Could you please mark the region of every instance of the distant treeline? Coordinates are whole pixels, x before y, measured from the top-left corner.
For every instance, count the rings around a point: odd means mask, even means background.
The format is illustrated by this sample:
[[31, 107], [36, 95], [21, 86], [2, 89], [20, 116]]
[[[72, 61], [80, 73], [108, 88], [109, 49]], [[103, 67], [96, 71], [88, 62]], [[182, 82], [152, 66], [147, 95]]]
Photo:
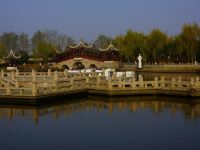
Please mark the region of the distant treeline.
[[[119, 35], [113, 38], [105, 35], [101, 34], [94, 40], [94, 44], [98, 47], [105, 48], [112, 42], [115, 47], [119, 49], [122, 57], [122, 62], [135, 62], [136, 59], [139, 53], [141, 53], [144, 62], [147, 63], [194, 63], [195, 61], [200, 62], [200, 27], [196, 22], [191, 24], [183, 24], [181, 32], [177, 35], [171, 36], [157, 28], [152, 30], [151, 32], [147, 34], [140, 32], [129, 30], [123, 35]], [[36, 33], [31, 37], [25, 33], [18, 34], [14, 32], [6, 32], [0, 35], [0, 53], [1, 57], [6, 55], [10, 49], [17, 50], [23, 57], [22, 61], [27, 61], [28, 54], [35, 58], [43, 58], [44, 61], [48, 61], [51, 57], [52, 60], [56, 55], [56, 51], [65, 51], [69, 45], [75, 43], [75, 41], [73, 38], [66, 35], [60, 34], [56, 31], [48, 30], [34, 32]]]

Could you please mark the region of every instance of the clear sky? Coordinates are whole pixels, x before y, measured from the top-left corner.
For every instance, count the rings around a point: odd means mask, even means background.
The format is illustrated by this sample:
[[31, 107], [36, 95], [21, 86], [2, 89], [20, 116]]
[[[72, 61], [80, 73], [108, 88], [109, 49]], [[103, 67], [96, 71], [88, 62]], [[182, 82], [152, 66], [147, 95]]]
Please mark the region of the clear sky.
[[110, 36], [115, 36], [119, 34], [124, 34], [129, 29], [131, 29], [147, 33], [152, 29], [157, 27], [171, 35], [179, 33], [182, 25], [185, 23], [190, 23], [195, 22], [200, 24], [200, 0], [0, 0], [0, 33], [11, 31], [19, 33], [21, 32], [25, 32], [31, 35], [36, 31], [46, 29], [57, 30], [61, 33], [71, 36], [77, 40], [82, 38], [88, 41], [94, 40], [98, 34], [104, 34]]

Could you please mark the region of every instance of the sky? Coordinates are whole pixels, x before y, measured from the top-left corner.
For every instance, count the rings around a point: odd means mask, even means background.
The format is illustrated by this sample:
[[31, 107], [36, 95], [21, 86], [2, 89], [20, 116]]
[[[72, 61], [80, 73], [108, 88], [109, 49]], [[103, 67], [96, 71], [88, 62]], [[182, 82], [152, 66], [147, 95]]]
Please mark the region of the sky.
[[0, 35], [4, 32], [14, 32], [19, 33], [24, 32], [30, 35], [39, 30], [56, 30], [60, 33], [70, 36], [77, 40], [84, 39], [87, 41], [93, 41], [100, 34], [104, 34], [113, 37], [120, 34], [125, 34], [128, 29], [131, 29], [140, 32], [149, 33], [154, 28], [159, 28], [170, 35], [174, 35], [179, 33], [183, 24], [197, 22], [200, 26], [200, 0], [0, 0]]

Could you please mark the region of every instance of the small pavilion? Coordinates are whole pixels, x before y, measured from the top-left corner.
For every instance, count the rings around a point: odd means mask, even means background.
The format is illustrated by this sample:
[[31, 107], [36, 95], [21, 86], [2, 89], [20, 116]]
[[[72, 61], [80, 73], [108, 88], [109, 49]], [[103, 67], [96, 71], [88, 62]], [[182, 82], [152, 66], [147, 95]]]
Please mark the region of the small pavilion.
[[3, 59], [4, 59], [6, 64], [9, 64], [9, 66], [14, 67], [18, 64], [19, 60], [21, 57], [21, 55], [17, 55], [13, 52], [12, 48], [9, 53], [6, 57], [3, 57]]

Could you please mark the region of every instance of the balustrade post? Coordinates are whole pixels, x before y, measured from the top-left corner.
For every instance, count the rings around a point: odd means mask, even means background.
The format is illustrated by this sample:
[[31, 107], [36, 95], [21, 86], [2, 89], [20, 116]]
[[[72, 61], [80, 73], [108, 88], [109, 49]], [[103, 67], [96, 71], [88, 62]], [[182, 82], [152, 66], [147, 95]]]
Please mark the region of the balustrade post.
[[31, 72], [33, 82], [36, 82], [36, 71], [32, 69], [32, 74]]
[[65, 69], [64, 72], [64, 76], [68, 75], [67, 74], [67, 69]]
[[199, 77], [196, 77], [195, 80], [195, 85], [198, 89], [200, 86]]
[[4, 75], [4, 71], [2, 69], [1, 71], [1, 77], [5, 76]]
[[154, 88], [158, 88], [158, 77], [154, 77]]
[[11, 73], [11, 80], [13, 80], [14, 82], [15, 78], [15, 72], [13, 70]]
[[56, 70], [54, 73], [54, 77], [53, 81], [54, 89], [55, 93], [57, 91], [57, 87], [58, 77], [58, 72]]
[[111, 77], [116, 78], [117, 76], [117, 72], [113, 72], [113, 76]]
[[11, 90], [9, 84], [10, 83], [7, 83], [6, 88], [6, 93], [7, 95], [11, 95]]
[[98, 90], [101, 86], [100, 85], [101, 81], [100, 80], [100, 76], [98, 74], [97, 78], [97, 82], [96, 87]]
[[16, 76], [19, 76], [19, 70], [17, 68], [16, 72]]
[[180, 75], [178, 78], [178, 87], [182, 87], [181, 80], [182, 82], [182, 79]]
[[36, 82], [32, 82], [32, 96], [36, 96], [37, 93]]
[[55, 71], [54, 74], [54, 81], [56, 81], [57, 83], [58, 79], [58, 71]]
[[71, 89], [75, 88], [74, 87], [74, 77], [71, 77], [70, 80]]
[[87, 76], [85, 76], [86, 82], [86, 88], [89, 88], [89, 77]]
[[51, 74], [51, 69], [48, 69], [48, 76], [52, 75]]
[[110, 91], [112, 88], [112, 78], [109, 78], [108, 81], [108, 87]]
[[144, 87], [143, 77], [141, 76], [139, 76], [139, 87]]
[[103, 67], [102, 71], [102, 75], [105, 76], [105, 69]]
[[135, 80], [136, 80], [134, 76], [132, 79], [132, 88], [135, 88], [136, 87]]
[[19, 88], [19, 83], [16, 79], [15, 83], [15, 87], [18, 88]]
[[123, 85], [122, 77], [119, 77], [118, 88], [124, 88], [124, 83]]
[[176, 79], [173, 77], [172, 80], [171, 87], [174, 88], [175, 88]]
[[194, 84], [195, 79], [193, 78], [191, 78], [191, 82], [190, 83], [193, 88]]
[[161, 87], [165, 87], [165, 77], [163, 76], [161, 76], [161, 82], [160, 80], [161, 84]]

